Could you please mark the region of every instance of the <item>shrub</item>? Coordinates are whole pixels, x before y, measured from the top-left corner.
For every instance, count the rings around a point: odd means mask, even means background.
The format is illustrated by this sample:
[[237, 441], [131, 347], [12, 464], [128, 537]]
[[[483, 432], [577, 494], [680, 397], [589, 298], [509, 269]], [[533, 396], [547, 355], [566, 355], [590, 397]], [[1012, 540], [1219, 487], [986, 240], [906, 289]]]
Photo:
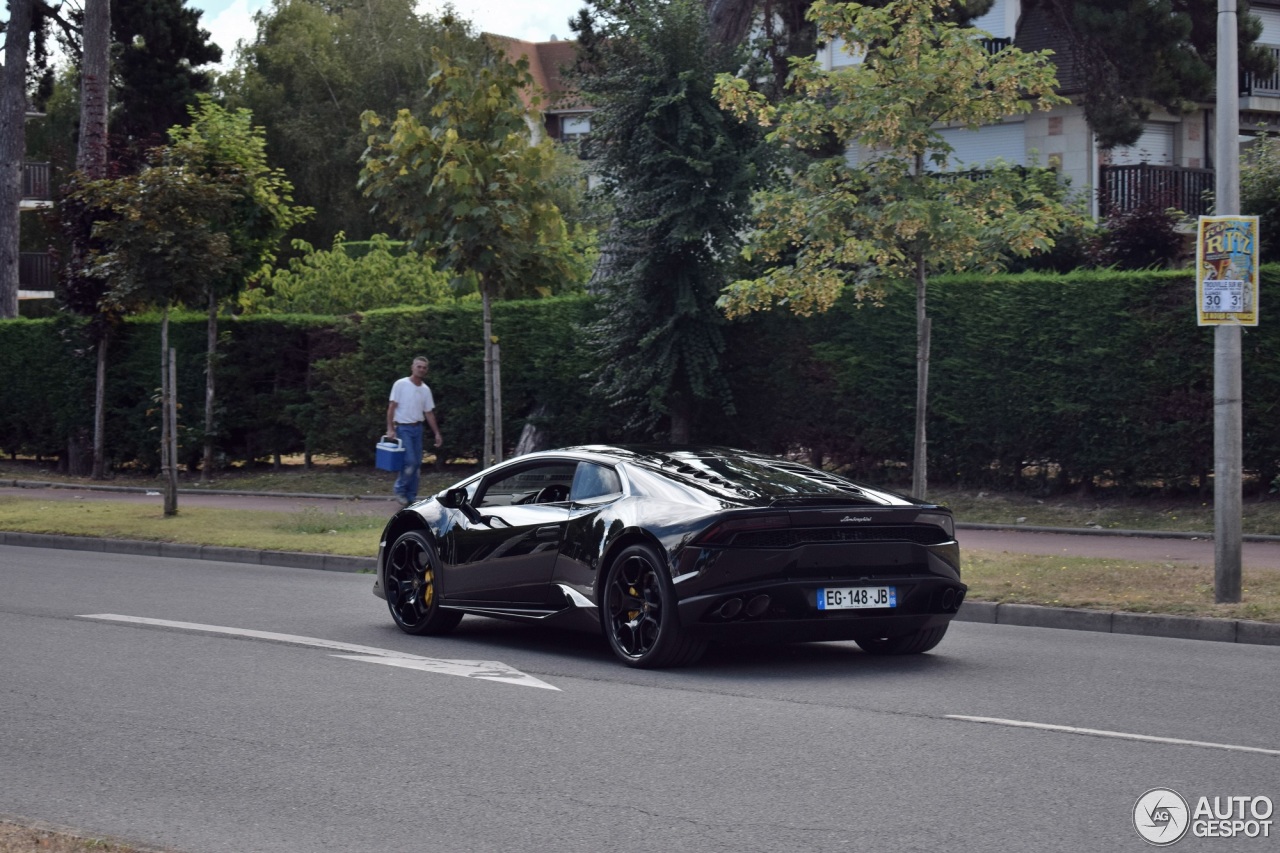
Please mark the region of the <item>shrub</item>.
[[1175, 266], [1185, 254], [1187, 240], [1177, 229], [1184, 215], [1178, 210], [1168, 207], [1158, 198], [1148, 198], [1126, 211], [1111, 210], [1090, 248], [1091, 265], [1097, 267], [1112, 267], [1123, 270], [1162, 269]]
[[1241, 212], [1260, 217], [1259, 232], [1261, 260], [1265, 263], [1280, 259], [1280, 142], [1275, 137], [1263, 135], [1245, 150], [1240, 167]]
[[335, 236], [332, 249], [319, 252], [303, 240], [294, 241], [294, 248], [305, 253], [290, 260], [287, 269], [278, 269], [268, 274], [258, 286], [244, 291], [239, 305], [245, 313], [286, 313], [338, 315], [404, 305], [449, 304], [458, 301], [450, 285], [451, 276], [437, 269], [429, 256], [410, 251], [383, 235], [376, 235], [357, 251], [349, 251], [341, 233]]

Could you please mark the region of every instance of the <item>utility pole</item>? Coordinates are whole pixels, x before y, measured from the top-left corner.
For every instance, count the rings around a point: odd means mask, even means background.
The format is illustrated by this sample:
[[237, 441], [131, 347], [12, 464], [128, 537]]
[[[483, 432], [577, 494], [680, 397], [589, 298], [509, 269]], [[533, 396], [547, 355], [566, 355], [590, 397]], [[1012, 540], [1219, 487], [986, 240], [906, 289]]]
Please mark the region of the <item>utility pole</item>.
[[[1237, 322], [1215, 326], [1214, 373], [1214, 403], [1215, 601], [1219, 603], [1239, 602], [1241, 598], [1242, 552], [1242, 428], [1241, 327]], [[1239, 215], [1240, 211], [1239, 172], [1239, 96], [1237, 0], [1218, 0], [1217, 43], [1215, 213], [1219, 216]]]

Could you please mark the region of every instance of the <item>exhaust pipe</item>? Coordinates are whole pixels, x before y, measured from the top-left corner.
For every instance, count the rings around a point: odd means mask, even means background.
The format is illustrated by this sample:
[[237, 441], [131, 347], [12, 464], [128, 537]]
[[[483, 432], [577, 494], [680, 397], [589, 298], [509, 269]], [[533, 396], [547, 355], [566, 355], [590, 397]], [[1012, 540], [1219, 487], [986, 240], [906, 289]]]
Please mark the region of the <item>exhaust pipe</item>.
[[747, 617], [756, 617], [761, 615], [767, 611], [771, 601], [770, 596], [762, 594], [751, 599], [747, 604], [745, 609]]
[[727, 620], [737, 617], [741, 612], [743, 608], [743, 601], [739, 598], [733, 598], [723, 603], [718, 611], [720, 617]]

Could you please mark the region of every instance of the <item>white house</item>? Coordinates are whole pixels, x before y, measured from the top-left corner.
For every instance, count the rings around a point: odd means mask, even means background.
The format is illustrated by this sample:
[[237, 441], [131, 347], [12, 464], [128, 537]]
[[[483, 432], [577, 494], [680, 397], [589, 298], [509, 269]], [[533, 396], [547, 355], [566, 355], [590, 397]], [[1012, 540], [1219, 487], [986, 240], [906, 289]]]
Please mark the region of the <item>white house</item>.
[[[1075, 187], [1098, 191], [1092, 194], [1095, 215], [1113, 205], [1123, 208], [1151, 192], [1171, 193], [1182, 210], [1194, 214], [1204, 213], [1202, 191], [1213, 188], [1213, 103], [1206, 103], [1179, 117], [1160, 110], [1153, 111], [1139, 140], [1132, 146], [1103, 150], [1085, 122], [1083, 107], [1075, 103], [1044, 112], [1037, 111], [973, 131], [961, 128], [941, 130], [955, 150], [952, 168], [976, 168], [998, 158], [1013, 164], [1047, 166], [1061, 171]], [[992, 49], [1011, 43], [1024, 50], [1053, 49], [1058, 58], [1060, 91], [1069, 98], [1081, 94], [1080, 81], [1072, 69], [1065, 41], [1038, 7], [1024, 9], [1022, 0], [996, 0], [991, 10], [973, 23], [993, 37]], [[1280, 72], [1267, 79], [1244, 79], [1240, 102], [1242, 141], [1262, 130], [1280, 131]], [[1250, 9], [1264, 24], [1259, 42], [1280, 58], [1280, 2], [1254, 0]], [[858, 61], [855, 54], [839, 43], [827, 46], [819, 58], [827, 69]], [[866, 155], [854, 149], [849, 156], [855, 159]]]

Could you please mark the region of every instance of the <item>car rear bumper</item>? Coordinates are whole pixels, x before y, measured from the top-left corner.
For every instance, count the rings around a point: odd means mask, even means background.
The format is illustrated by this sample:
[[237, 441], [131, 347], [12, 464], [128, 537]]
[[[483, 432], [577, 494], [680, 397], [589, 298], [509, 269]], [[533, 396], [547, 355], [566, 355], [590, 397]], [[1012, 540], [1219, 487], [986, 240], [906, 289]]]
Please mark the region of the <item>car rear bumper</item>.
[[[751, 583], [684, 598], [677, 603], [682, 627], [692, 634], [723, 641], [815, 641], [886, 637], [906, 635], [922, 629], [946, 625], [955, 615], [968, 589], [963, 583], [947, 578], [915, 575], [911, 576], [881, 576], [868, 581], [799, 580]], [[894, 586], [898, 598], [896, 607], [847, 610], [819, 610], [816, 603], [819, 588], [858, 586]]]

